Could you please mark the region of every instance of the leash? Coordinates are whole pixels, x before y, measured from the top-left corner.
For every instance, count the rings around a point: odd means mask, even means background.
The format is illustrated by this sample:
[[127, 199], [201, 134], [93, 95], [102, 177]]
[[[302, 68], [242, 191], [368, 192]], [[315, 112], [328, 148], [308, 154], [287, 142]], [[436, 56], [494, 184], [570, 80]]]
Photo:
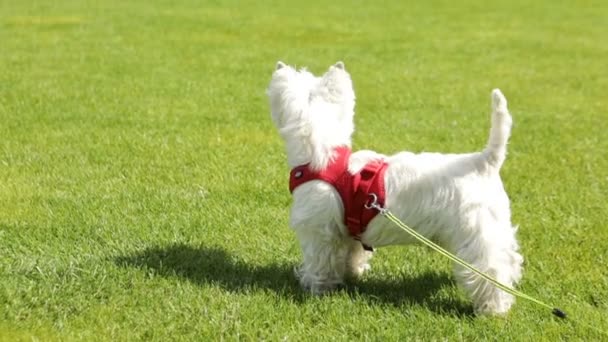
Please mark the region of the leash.
[[451, 253], [425, 237], [408, 226], [399, 219], [386, 208], [378, 204], [378, 198], [376, 194], [370, 193], [371, 201], [364, 205], [366, 209], [375, 209], [383, 216], [427, 246], [456, 263], [466, 268], [480, 276], [500, 289], [516, 297], [525, 299], [545, 308], [550, 310], [553, 315], [561, 319], [570, 321], [585, 327], [607, 337], [608, 332], [601, 329], [590, 324], [584, 323], [578, 320], [574, 320], [570, 317], [562, 310], [508, 286], [502, 283], [481, 271], [467, 262]]
[[552, 314], [562, 319], [566, 319], [567, 315], [564, 311], [508, 286], [503, 284], [497, 280], [486, 274], [462, 259], [458, 257], [436, 244], [405, 224], [387, 209], [380, 206], [377, 201], [377, 194], [370, 194], [371, 202], [365, 205], [365, 209], [376, 209], [383, 216], [427, 246], [456, 263], [466, 268], [480, 276], [502, 290], [514, 296], [525, 299], [551, 310]]

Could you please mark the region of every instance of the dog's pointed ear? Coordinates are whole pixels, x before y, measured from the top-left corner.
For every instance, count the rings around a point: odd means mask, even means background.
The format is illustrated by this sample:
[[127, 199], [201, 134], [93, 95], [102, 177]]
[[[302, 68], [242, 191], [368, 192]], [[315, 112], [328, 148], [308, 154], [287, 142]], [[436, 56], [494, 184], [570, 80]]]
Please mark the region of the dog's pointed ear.
[[341, 61], [339, 61], [335, 63], [334, 66], [335, 67], [341, 69], [345, 69], [345, 66], [343, 62]]
[[281, 61], [278, 61], [276, 65], [276, 70], [277, 70], [281, 69], [287, 65]]

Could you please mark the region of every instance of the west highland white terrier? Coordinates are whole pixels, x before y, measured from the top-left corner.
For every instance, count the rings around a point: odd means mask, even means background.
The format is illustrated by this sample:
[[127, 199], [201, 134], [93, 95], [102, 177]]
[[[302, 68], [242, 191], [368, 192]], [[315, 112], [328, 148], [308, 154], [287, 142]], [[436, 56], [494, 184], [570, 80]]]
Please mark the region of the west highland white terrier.
[[[286, 145], [288, 163], [291, 169], [290, 182], [293, 198], [289, 222], [297, 235], [303, 254], [303, 263], [295, 270], [301, 286], [315, 294], [321, 294], [341, 284], [346, 276], [358, 276], [370, 268], [371, 247], [414, 243], [415, 239], [368, 206], [374, 198], [410, 227], [506, 285], [513, 286], [520, 280], [522, 259], [510, 217], [510, 203], [498, 173], [505, 159], [512, 120], [507, 108], [507, 101], [499, 89], [492, 90], [491, 129], [487, 146], [480, 152], [461, 154], [419, 153], [402, 152], [390, 157], [367, 150], [351, 153], [355, 99], [351, 78], [341, 61], [336, 63], [320, 78], [303, 69], [299, 70], [278, 61], [268, 89], [272, 119]], [[475, 312], [485, 314], [499, 314], [507, 312], [514, 302], [515, 298], [465, 268], [455, 265], [454, 273], [458, 283], [472, 299]]]

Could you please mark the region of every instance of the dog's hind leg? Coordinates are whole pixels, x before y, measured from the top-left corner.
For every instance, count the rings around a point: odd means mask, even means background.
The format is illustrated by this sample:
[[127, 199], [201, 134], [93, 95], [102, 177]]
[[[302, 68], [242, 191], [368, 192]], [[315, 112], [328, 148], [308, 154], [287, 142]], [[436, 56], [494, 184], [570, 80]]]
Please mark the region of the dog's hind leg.
[[[463, 229], [471, 234], [466, 237], [461, 237], [461, 245], [455, 248], [457, 255], [461, 258], [500, 282], [510, 287], [514, 286], [521, 278], [523, 257], [518, 253], [518, 244], [515, 238], [515, 230], [507, 220], [497, 220], [488, 212], [479, 212], [476, 223], [471, 225], [469, 229]], [[475, 311], [481, 314], [501, 314], [506, 313], [514, 302], [515, 298], [471, 271], [459, 265], [454, 265], [455, 275], [459, 283], [472, 299]]]

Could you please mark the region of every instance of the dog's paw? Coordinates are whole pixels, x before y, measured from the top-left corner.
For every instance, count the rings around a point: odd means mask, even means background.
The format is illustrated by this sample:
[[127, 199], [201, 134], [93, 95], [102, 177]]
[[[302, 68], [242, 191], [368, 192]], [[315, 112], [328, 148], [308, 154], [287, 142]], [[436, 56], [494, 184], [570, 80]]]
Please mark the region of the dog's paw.
[[366, 263], [355, 266], [351, 271], [351, 276], [356, 277], [354, 278], [360, 277], [366, 272], [371, 270], [371, 265], [367, 263]]
[[495, 111], [501, 111], [506, 109], [507, 107], [507, 101], [505, 97], [500, 90], [501, 89], [494, 89], [492, 92], [492, 109]]

